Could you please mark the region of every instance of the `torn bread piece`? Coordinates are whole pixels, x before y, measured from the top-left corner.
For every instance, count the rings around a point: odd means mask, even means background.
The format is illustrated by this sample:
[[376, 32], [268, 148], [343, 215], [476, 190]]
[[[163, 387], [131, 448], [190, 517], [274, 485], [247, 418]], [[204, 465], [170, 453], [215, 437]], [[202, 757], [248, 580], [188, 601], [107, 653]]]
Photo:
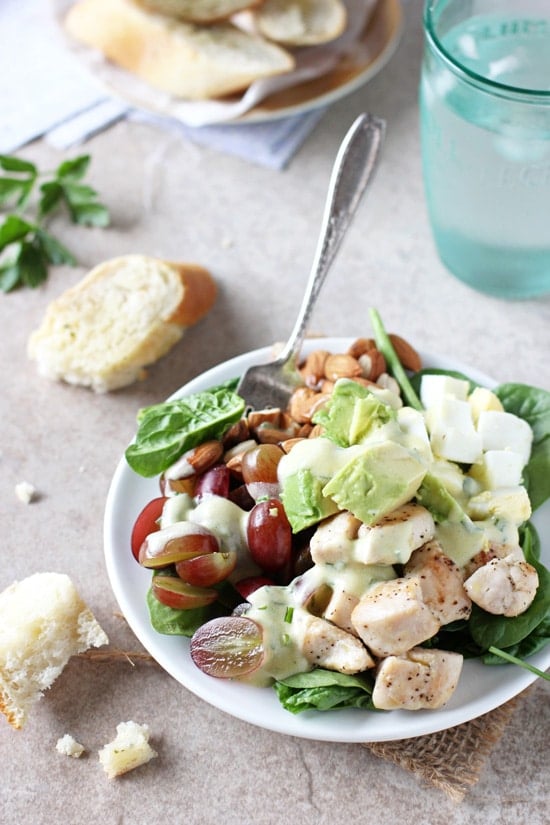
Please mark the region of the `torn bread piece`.
[[158, 755], [149, 744], [149, 729], [147, 725], [140, 725], [131, 720], [117, 725], [117, 734], [114, 740], [107, 744], [98, 752], [100, 762], [109, 778], [115, 778], [145, 764]]
[[200, 24], [209, 24], [224, 20], [245, 9], [249, 9], [258, 6], [263, 0], [135, 0], [136, 4], [149, 11], [159, 13], [185, 21]]
[[28, 344], [28, 356], [37, 363], [39, 373], [51, 379], [88, 387], [97, 392], [106, 392], [128, 385], [145, 376], [145, 368], [167, 353], [182, 337], [186, 329], [206, 315], [215, 301], [216, 285], [208, 271], [195, 264], [179, 264], [141, 255], [125, 255], [103, 262], [88, 273], [86, 277], [51, 303], [39, 328], [31, 334]]
[[347, 11], [341, 0], [266, 0], [253, 14], [254, 20], [259, 32], [268, 39], [287, 46], [309, 46], [330, 42], [344, 33], [347, 23]]
[[25, 723], [32, 707], [59, 676], [71, 657], [92, 647], [99, 647], [108, 643], [108, 638], [88, 607], [81, 598], [70, 578], [65, 574], [45, 572], [34, 574], [13, 584], [0, 593], [0, 710], [14, 728], [20, 729]]
[[64, 22], [67, 33], [76, 40], [100, 52], [109, 60], [138, 77], [152, 87], [176, 98], [195, 100], [216, 98], [243, 91], [255, 81], [288, 72], [294, 68], [294, 58], [283, 48], [255, 34], [245, 32], [229, 22], [202, 26], [186, 23], [164, 15], [147, 12], [129, 0], [79, 0], [69, 11]]

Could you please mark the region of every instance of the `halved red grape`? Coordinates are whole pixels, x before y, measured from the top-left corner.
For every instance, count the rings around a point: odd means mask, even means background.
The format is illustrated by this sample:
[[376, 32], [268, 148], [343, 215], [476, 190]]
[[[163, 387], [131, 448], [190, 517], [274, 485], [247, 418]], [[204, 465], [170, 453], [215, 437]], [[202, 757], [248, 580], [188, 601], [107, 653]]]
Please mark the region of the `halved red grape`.
[[183, 580], [193, 585], [206, 587], [210, 587], [226, 579], [235, 569], [237, 561], [237, 552], [216, 551], [180, 561], [176, 565], [176, 572]]
[[244, 599], [248, 599], [249, 595], [261, 587], [273, 585], [276, 583], [271, 579], [263, 576], [249, 576], [235, 583], [235, 587], [238, 592]]
[[250, 512], [247, 525], [247, 541], [250, 553], [255, 562], [266, 572], [273, 573], [283, 570], [290, 562], [292, 550], [292, 530], [281, 501], [277, 499], [270, 499], [265, 501], [258, 502]]
[[189, 609], [201, 607], [211, 604], [218, 598], [218, 591], [191, 585], [177, 577], [166, 575], [156, 575], [152, 581], [152, 591], [154, 596], [163, 604], [169, 607], [177, 609]]
[[264, 659], [263, 634], [261, 627], [254, 621], [244, 616], [228, 616], [213, 619], [201, 626], [192, 637], [190, 645], [191, 658], [197, 667], [208, 675], [220, 678], [238, 678], [251, 673], [261, 666]]
[[147, 536], [140, 549], [138, 559], [141, 564], [148, 568], [159, 568], [204, 554], [217, 552], [220, 548], [216, 536], [203, 526], [190, 522], [182, 521]]
[[148, 503], [142, 510], [135, 521], [131, 535], [131, 547], [132, 553], [137, 560], [139, 560], [139, 550], [149, 534], [156, 532], [160, 529], [159, 521], [166, 498], [165, 496], [155, 498]]

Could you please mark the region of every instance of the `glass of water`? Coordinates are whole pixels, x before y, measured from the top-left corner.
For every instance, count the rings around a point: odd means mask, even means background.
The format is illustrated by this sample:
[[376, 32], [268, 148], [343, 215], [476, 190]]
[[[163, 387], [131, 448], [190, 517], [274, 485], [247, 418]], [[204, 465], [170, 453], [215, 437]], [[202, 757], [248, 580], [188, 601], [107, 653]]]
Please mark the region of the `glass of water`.
[[550, 0], [427, 0], [424, 13], [425, 45], [420, 91], [422, 161], [428, 211], [438, 252], [445, 266], [457, 277], [479, 291], [506, 298], [527, 298], [550, 292]]

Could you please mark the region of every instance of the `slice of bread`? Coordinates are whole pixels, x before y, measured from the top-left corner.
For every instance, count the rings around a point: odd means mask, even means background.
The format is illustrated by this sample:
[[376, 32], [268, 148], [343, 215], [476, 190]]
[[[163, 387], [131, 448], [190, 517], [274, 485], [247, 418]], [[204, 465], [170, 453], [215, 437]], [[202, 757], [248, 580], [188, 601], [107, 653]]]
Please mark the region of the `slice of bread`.
[[149, 11], [167, 15], [188, 22], [203, 24], [207, 24], [224, 20], [244, 9], [249, 9], [258, 5], [263, 0], [134, 0], [138, 5]]
[[148, 762], [158, 755], [149, 744], [149, 729], [147, 725], [140, 725], [132, 721], [117, 724], [117, 734], [114, 740], [103, 747], [98, 753], [100, 762], [109, 778], [114, 778], [130, 771]]
[[177, 98], [195, 100], [215, 98], [241, 91], [257, 80], [290, 71], [294, 66], [294, 60], [286, 50], [255, 35], [246, 32], [229, 23], [198, 26], [180, 21], [165, 15], [150, 13], [129, 0], [79, 0], [69, 11], [65, 19], [66, 32], [75, 39], [101, 52], [109, 60], [137, 76], [151, 86]]
[[108, 643], [108, 638], [78, 593], [70, 578], [64, 574], [46, 572], [34, 574], [11, 585], [0, 594], [0, 710], [14, 728], [21, 728], [25, 723], [31, 708], [58, 677], [71, 657], [92, 647], [98, 647]]
[[340, 36], [345, 30], [347, 23], [347, 11], [341, 0], [266, 0], [253, 14], [259, 32], [269, 39], [288, 46], [309, 46], [329, 42]]
[[36, 362], [39, 373], [51, 379], [88, 387], [98, 392], [105, 392], [129, 385], [145, 375], [144, 369], [169, 351], [181, 338], [187, 327], [195, 323], [209, 311], [216, 297], [216, 285], [208, 271], [197, 265], [172, 263], [142, 255], [125, 255], [103, 262], [50, 304], [40, 327], [31, 334], [28, 344], [28, 356]]

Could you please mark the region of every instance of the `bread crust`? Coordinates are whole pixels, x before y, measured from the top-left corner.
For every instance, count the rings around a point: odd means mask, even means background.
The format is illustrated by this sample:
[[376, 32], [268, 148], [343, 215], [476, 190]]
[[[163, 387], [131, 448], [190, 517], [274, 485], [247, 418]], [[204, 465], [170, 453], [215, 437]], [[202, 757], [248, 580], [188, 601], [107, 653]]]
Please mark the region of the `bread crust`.
[[347, 24], [347, 10], [341, 0], [266, 0], [253, 14], [258, 29], [266, 38], [289, 47], [300, 46], [311, 46], [329, 42], [343, 34]]
[[203, 24], [215, 23], [226, 20], [240, 11], [258, 7], [264, 0], [135, 0], [136, 4], [151, 12], [163, 14], [188, 22]]
[[245, 32], [228, 22], [200, 26], [144, 10], [130, 0], [79, 0], [70, 9], [64, 21], [66, 31], [71, 37], [99, 51], [108, 59], [152, 86], [176, 98], [195, 100], [216, 98], [243, 91], [256, 80], [288, 72], [294, 68], [295, 62], [291, 54], [281, 47], [259, 36]]
[[31, 334], [28, 344], [28, 357], [35, 361], [41, 374], [52, 379], [89, 387], [98, 392], [104, 392], [124, 387], [145, 376], [145, 368], [166, 354], [182, 337], [188, 326], [196, 323], [208, 313], [216, 298], [217, 288], [214, 280], [206, 269], [194, 263], [176, 263], [141, 255], [125, 255], [103, 262], [88, 273], [83, 279], [52, 302], [47, 309], [41, 326]]
[[184, 292], [182, 300], [170, 319], [174, 323], [187, 327], [195, 324], [207, 314], [215, 302], [217, 294], [217, 285], [208, 271], [201, 266], [191, 263], [184, 263], [166, 262], [178, 271], [184, 288]]

